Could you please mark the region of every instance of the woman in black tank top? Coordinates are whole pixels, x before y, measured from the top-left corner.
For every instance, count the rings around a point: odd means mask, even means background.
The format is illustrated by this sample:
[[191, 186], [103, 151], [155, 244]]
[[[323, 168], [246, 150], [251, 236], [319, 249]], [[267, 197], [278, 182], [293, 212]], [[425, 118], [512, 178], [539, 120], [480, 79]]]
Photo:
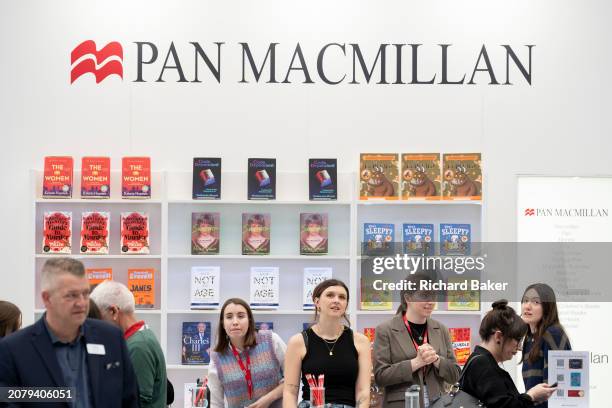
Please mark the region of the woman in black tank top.
[[348, 289], [344, 283], [334, 278], [320, 283], [313, 291], [313, 300], [316, 306], [315, 324], [303, 332], [295, 335], [289, 340], [285, 363], [285, 387], [283, 395], [283, 408], [296, 408], [300, 379], [302, 384], [302, 401], [299, 405], [300, 408], [309, 408], [310, 388], [305, 374], [313, 374], [316, 380], [320, 374], [324, 374], [325, 400], [326, 405], [367, 408], [369, 404], [370, 377], [371, 371], [370, 344], [368, 339], [360, 333], [355, 333], [344, 325], [349, 297]]

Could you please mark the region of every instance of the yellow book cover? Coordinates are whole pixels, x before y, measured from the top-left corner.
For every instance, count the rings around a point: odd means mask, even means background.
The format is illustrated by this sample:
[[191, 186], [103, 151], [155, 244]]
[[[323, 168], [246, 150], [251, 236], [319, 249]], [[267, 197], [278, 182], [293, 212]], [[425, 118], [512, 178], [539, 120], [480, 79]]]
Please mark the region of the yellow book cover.
[[[456, 290], [448, 291], [447, 296], [447, 309], [450, 311], [480, 311], [480, 292], [477, 290], [470, 290], [469, 288], [466, 290]], [[461, 283], [466, 282], [466, 278], [458, 278], [449, 278], [447, 283], [459, 285]]]

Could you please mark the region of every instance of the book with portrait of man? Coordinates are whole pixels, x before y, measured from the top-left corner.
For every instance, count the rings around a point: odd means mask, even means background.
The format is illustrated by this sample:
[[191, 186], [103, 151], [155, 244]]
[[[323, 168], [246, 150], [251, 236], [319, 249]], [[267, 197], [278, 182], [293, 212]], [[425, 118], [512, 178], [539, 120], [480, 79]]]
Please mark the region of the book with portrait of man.
[[183, 365], [199, 365], [208, 364], [210, 360], [211, 334], [211, 322], [183, 322], [182, 327], [182, 348], [181, 353]]

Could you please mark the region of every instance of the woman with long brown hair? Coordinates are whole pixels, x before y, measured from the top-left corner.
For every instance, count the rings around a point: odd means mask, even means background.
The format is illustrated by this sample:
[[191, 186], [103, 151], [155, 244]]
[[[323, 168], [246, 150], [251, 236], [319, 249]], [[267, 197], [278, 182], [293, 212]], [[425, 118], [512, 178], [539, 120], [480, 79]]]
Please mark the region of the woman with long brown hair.
[[245, 301], [239, 298], [230, 298], [222, 305], [217, 332], [217, 342], [211, 357], [208, 373], [208, 386], [210, 391], [212, 408], [220, 408], [226, 406], [230, 408], [265, 408], [273, 404], [281, 405], [278, 401], [282, 396], [283, 389], [282, 380], [282, 369], [285, 357], [286, 345], [276, 333], [262, 330], [257, 333], [255, 329], [255, 323], [251, 309]]
[[370, 341], [362, 334], [353, 332], [347, 325], [346, 311], [349, 299], [348, 287], [342, 281], [335, 279], [328, 279], [318, 284], [313, 291], [312, 298], [315, 305], [315, 321], [311, 327], [299, 334], [294, 335], [289, 341], [285, 366], [285, 387], [283, 395], [283, 408], [296, 408], [301, 377], [303, 399], [299, 404], [300, 408], [310, 407], [310, 384], [308, 374], [314, 376], [315, 380], [324, 379], [324, 400], [326, 407], [354, 407], [369, 408], [371, 362], [370, 353]]
[[[529, 329], [524, 339], [522, 358], [522, 373], [525, 389], [528, 390], [540, 383], [555, 382], [548, 379], [548, 350], [571, 350], [571, 345], [566, 333], [559, 320], [555, 294], [553, 290], [549, 285], [542, 283], [536, 283], [527, 287], [522, 297], [521, 308], [523, 321], [529, 325]], [[547, 408], [547, 402], [543, 402], [541, 407]]]
[[17, 306], [10, 302], [0, 300], [0, 339], [20, 329], [22, 322], [22, 315], [20, 310]]

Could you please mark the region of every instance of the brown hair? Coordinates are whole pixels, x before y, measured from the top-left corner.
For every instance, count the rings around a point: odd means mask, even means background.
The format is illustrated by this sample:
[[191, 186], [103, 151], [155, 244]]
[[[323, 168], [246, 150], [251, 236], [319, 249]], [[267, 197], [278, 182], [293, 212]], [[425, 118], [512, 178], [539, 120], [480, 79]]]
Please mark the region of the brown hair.
[[0, 339], [20, 329], [21, 323], [21, 312], [19, 308], [14, 304], [10, 302], [0, 300]]
[[[318, 297], [319, 299], [323, 292], [328, 288], [334, 286], [340, 286], [344, 288], [346, 292], [347, 296], [347, 307], [348, 309], [348, 304], [350, 297], [349, 290], [345, 283], [340, 280], [336, 279], [328, 279], [319, 283], [314, 289], [312, 295], [312, 299], [314, 303]], [[318, 311], [315, 307], [315, 314], [313, 320], [313, 325], [318, 319]], [[345, 313], [343, 316], [349, 327], [350, 327], [350, 322]]]
[[523, 301], [527, 292], [531, 289], [535, 290], [540, 298], [542, 309], [542, 318], [538, 325], [535, 333], [533, 333], [529, 330], [525, 336], [525, 340], [530, 337], [533, 339], [533, 346], [528, 354], [523, 354], [521, 358], [521, 362], [527, 360], [533, 364], [539, 357], [539, 353], [542, 341], [542, 337], [548, 328], [552, 326], [558, 326], [561, 331], [565, 332], [559, 320], [555, 294], [553, 289], [549, 285], [542, 283], [535, 283], [526, 288], [521, 301]]
[[97, 305], [90, 296], [89, 303], [89, 307], [88, 318], [100, 320], [102, 319], [102, 316], [100, 310]]
[[244, 307], [248, 317], [249, 325], [245, 336], [244, 345], [246, 347], [251, 347], [257, 345], [256, 338], [255, 323], [252, 311], [247, 302], [239, 298], [231, 298], [226, 300], [221, 309], [217, 331], [217, 342], [214, 349], [215, 352], [221, 353], [225, 352], [230, 343], [227, 333], [224, 327], [224, 316], [226, 307], [230, 304], [240, 305]]
[[486, 314], [481, 323], [479, 331], [480, 336], [483, 341], [488, 341], [495, 331], [500, 331], [504, 338], [504, 344], [508, 339], [513, 339], [519, 341], [524, 337], [528, 330], [528, 325], [523, 321], [521, 317], [517, 315], [514, 309], [508, 305], [508, 301], [504, 299], [496, 301], [492, 305], [492, 309]]
[[[407, 288], [400, 292], [400, 304], [397, 309], [396, 314], [402, 314], [406, 312], [407, 308], [407, 302], [406, 297], [413, 298], [417, 293], [430, 294], [435, 298], [435, 292], [431, 291], [424, 291], [419, 289], [411, 290]], [[424, 281], [428, 282], [432, 281], [430, 274], [434, 272], [421, 271], [408, 276], [405, 279], [406, 282], [413, 282], [415, 287], [420, 288], [420, 282]]]

